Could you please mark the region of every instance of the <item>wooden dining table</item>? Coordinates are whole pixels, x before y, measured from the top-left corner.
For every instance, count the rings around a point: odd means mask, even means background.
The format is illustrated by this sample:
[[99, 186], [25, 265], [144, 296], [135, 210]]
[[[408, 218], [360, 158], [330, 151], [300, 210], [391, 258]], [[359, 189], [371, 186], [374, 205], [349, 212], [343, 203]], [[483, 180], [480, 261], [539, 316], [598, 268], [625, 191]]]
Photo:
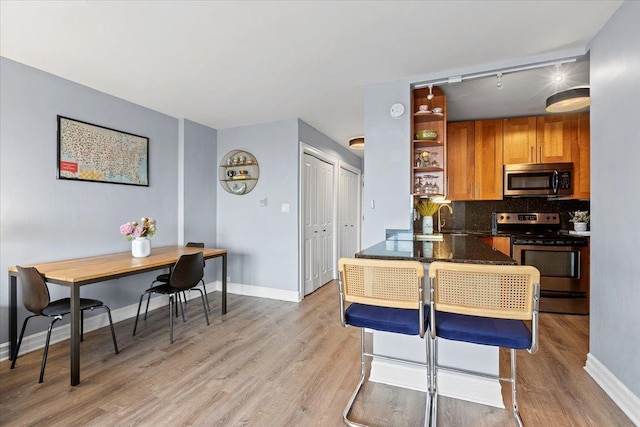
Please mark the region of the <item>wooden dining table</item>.
[[[144, 258], [134, 258], [130, 252], [125, 252], [34, 264], [20, 264], [25, 267], [35, 267], [45, 278], [47, 282], [69, 287], [70, 291], [71, 307], [70, 319], [71, 329], [70, 349], [71, 385], [74, 386], [80, 383], [80, 288], [87, 285], [160, 269], [172, 267], [182, 255], [202, 252], [205, 260], [218, 257], [222, 257], [222, 315], [227, 313], [227, 249], [186, 247], [182, 246], [164, 246], [166, 247], [153, 248], [150, 255]], [[8, 269], [10, 298], [9, 303], [9, 334], [10, 342], [9, 355], [12, 360], [17, 343], [17, 284], [18, 272], [14, 265]]]

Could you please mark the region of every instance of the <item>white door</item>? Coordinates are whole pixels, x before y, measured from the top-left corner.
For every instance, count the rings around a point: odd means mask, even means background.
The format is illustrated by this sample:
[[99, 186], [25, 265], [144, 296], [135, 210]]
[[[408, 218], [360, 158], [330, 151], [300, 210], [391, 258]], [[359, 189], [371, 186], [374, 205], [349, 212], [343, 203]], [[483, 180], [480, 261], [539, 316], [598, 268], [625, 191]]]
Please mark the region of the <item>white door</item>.
[[305, 153], [303, 169], [304, 237], [304, 291], [305, 295], [309, 294], [334, 278], [334, 268], [333, 245], [334, 241], [333, 226], [333, 180], [334, 166], [315, 157]]
[[339, 257], [353, 257], [358, 250], [358, 222], [359, 216], [358, 212], [359, 198], [359, 183], [357, 174], [341, 167], [339, 178], [339, 228]]

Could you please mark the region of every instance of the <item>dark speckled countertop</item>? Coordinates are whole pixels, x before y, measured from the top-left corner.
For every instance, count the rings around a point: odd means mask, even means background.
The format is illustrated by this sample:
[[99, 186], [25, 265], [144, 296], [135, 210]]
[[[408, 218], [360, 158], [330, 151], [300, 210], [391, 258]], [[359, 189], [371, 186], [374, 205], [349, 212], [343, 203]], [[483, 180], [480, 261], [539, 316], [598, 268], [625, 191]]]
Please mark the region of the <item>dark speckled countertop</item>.
[[495, 250], [478, 238], [470, 235], [459, 235], [443, 234], [443, 241], [421, 241], [392, 239], [383, 241], [363, 250], [355, 255], [358, 258], [405, 260], [415, 260], [425, 263], [437, 261], [443, 261], [482, 264], [515, 265], [516, 261], [500, 252]]

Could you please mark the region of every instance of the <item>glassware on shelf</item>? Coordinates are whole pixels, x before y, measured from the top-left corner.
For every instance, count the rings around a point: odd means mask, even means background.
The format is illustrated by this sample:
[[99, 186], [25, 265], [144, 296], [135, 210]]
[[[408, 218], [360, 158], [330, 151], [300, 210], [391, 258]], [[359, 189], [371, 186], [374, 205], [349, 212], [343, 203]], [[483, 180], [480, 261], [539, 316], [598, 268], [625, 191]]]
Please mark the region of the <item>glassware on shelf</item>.
[[439, 163], [437, 161], [437, 157], [438, 153], [437, 152], [434, 152], [430, 153], [430, 161], [429, 165], [432, 167], [436, 168], [439, 167]]
[[423, 166], [426, 167], [430, 166], [430, 157], [432, 153], [426, 150], [421, 153], [421, 157], [423, 162]]
[[421, 182], [421, 178], [418, 176], [415, 177], [414, 189], [414, 193], [417, 194], [421, 193], [423, 189]]

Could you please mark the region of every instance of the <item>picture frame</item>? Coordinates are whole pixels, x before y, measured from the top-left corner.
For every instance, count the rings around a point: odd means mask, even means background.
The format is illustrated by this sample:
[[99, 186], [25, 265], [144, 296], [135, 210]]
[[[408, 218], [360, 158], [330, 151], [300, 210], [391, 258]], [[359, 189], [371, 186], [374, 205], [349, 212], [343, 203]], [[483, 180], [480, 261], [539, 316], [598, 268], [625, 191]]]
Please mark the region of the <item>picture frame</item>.
[[57, 120], [57, 179], [65, 180], [86, 181], [149, 187], [149, 138], [58, 115]]

